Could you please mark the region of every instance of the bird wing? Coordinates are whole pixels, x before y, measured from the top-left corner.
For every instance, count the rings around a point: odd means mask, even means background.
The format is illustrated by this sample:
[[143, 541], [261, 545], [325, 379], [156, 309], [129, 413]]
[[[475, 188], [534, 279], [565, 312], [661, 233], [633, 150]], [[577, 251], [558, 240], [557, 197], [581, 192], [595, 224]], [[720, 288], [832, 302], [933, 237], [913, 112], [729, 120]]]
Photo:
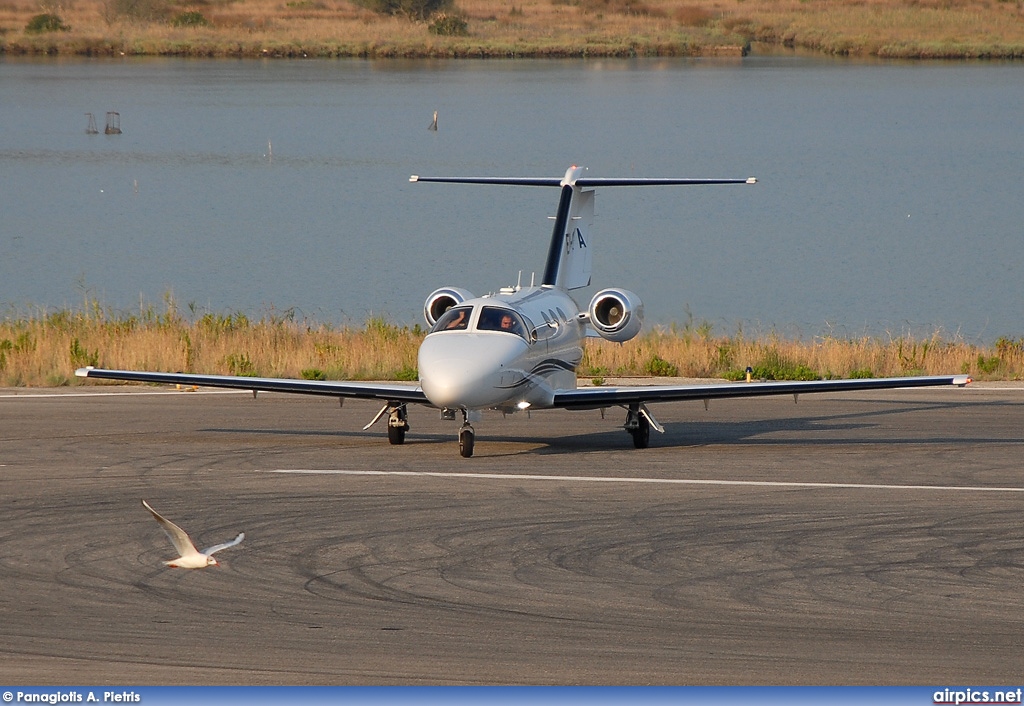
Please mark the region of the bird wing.
[[143, 506], [149, 511], [162, 527], [170, 540], [176, 549], [182, 557], [192, 554], [198, 553], [194, 545], [186, 532], [178, 526], [165, 518], [158, 513], [143, 499], [142, 502]]
[[224, 549], [237, 545], [243, 540], [245, 536], [244, 532], [240, 533], [231, 541], [215, 545], [207, 549], [203, 550], [202, 554], [209, 556]]

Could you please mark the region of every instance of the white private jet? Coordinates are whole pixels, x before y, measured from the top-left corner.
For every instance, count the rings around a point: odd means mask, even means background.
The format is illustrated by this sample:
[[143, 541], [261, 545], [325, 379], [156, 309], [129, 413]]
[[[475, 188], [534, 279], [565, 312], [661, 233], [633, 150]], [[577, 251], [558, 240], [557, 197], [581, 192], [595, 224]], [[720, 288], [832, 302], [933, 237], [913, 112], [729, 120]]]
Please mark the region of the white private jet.
[[968, 376], [931, 376], [815, 381], [577, 388], [576, 372], [588, 334], [616, 342], [626, 342], [641, 332], [643, 304], [635, 293], [614, 287], [597, 292], [584, 309], [569, 292], [591, 284], [591, 236], [595, 191], [587, 187], [674, 185], [755, 184], [757, 179], [595, 178], [584, 176], [584, 168], [572, 166], [562, 178], [453, 177], [411, 177], [409, 181], [558, 187], [561, 192], [541, 284], [509, 287], [478, 297], [463, 289], [444, 286], [427, 297], [423, 311], [430, 328], [418, 352], [419, 385], [327, 381], [111, 370], [88, 367], [75, 371], [80, 377], [244, 389], [354, 398], [378, 399], [386, 403], [364, 430], [386, 415], [389, 443], [403, 444], [408, 427], [407, 408], [411, 403], [440, 409], [443, 419], [462, 418], [458, 444], [463, 458], [473, 455], [475, 434], [471, 421], [477, 421], [482, 410], [498, 410], [504, 413], [551, 408], [578, 410], [620, 407], [627, 411], [624, 426], [636, 448], [647, 448], [651, 428], [664, 432], [647, 407], [647, 403], [736, 397], [969, 384]]

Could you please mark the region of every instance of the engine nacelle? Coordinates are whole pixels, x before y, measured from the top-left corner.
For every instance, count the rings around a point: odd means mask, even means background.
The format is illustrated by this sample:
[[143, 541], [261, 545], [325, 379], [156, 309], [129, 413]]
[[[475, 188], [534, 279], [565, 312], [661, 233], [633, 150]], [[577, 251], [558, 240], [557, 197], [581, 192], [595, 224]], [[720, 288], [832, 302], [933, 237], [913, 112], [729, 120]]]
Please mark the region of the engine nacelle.
[[643, 315], [643, 303], [636, 294], [626, 290], [610, 288], [602, 290], [595, 294], [589, 306], [589, 319], [592, 326], [602, 338], [615, 342], [625, 342], [635, 337], [641, 331]]
[[475, 298], [473, 294], [464, 289], [453, 287], [443, 287], [432, 292], [428, 297], [424, 305], [424, 317], [431, 328], [441, 316], [449, 309], [468, 300]]

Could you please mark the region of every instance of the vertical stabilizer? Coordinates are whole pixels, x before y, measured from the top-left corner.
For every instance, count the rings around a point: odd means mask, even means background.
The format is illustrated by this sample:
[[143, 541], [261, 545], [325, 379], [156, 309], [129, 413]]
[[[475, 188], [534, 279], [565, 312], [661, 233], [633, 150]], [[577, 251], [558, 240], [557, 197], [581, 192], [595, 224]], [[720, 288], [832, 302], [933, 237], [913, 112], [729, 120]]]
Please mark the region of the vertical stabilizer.
[[584, 191], [575, 182], [583, 174], [584, 168], [570, 167], [561, 181], [561, 195], [554, 222], [542, 284], [567, 289], [574, 289], [590, 285], [592, 262], [590, 246], [590, 235], [593, 225], [594, 203], [594, 191]]
[[594, 204], [595, 191], [582, 191], [577, 188], [577, 192], [573, 201], [568, 224], [564, 236], [564, 244], [559, 275], [556, 284], [563, 289], [569, 290], [588, 286], [591, 282], [592, 260], [590, 236], [593, 228]]

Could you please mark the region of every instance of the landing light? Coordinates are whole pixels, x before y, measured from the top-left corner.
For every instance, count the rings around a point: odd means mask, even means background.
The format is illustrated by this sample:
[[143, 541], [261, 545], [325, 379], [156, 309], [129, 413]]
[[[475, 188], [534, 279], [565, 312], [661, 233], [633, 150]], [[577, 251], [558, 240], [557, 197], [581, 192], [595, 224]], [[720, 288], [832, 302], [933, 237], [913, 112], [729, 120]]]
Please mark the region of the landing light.
[[531, 403], [526, 401], [520, 401], [516, 406], [520, 411], [528, 409], [531, 405]]

